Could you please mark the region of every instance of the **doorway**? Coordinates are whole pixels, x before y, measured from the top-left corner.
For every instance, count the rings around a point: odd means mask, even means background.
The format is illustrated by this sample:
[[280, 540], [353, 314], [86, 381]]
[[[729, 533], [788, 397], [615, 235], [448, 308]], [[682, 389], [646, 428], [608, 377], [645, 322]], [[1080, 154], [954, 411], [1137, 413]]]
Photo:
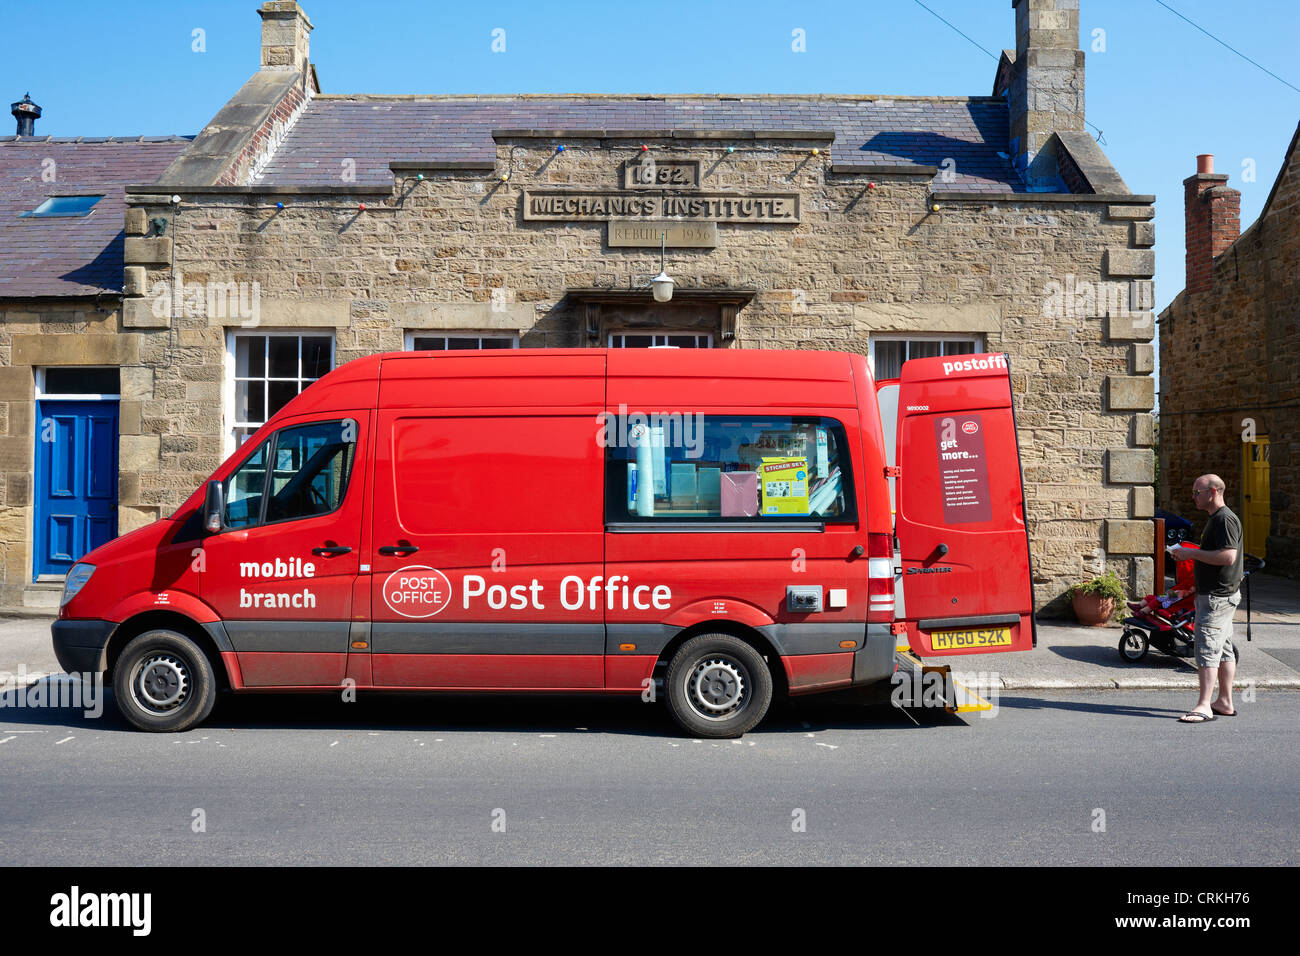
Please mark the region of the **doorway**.
[[63, 368], [36, 369], [34, 476], [33, 581], [60, 580], [82, 556], [117, 536], [119, 388], [119, 369]]
[[1257, 435], [1255, 441], [1244, 443], [1243, 491], [1244, 501], [1243, 526], [1245, 552], [1262, 558], [1266, 557], [1266, 541], [1270, 528], [1271, 516], [1269, 462], [1269, 437]]

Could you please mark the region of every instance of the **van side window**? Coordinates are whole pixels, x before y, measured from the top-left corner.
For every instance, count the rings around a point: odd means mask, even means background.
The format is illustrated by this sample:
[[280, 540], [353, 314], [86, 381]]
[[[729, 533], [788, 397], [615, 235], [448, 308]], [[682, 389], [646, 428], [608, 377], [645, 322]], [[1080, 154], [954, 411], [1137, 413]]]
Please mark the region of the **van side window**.
[[338, 508], [346, 491], [355, 453], [357, 428], [355, 422], [349, 420], [314, 423], [284, 428], [263, 444], [226, 480], [226, 523], [229, 528], [239, 528], [325, 514]]
[[613, 522], [660, 520], [758, 521], [798, 517], [836, 521], [856, 521], [855, 498], [845, 428], [839, 421], [823, 417], [636, 413], [623, 416], [605, 416], [605, 432], [599, 437], [606, 449], [606, 521]]
[[226, 481], [224, 490], [225, 508], [224, 523], [229, 528], [244, 528], [257, 524], [260, 520], [261, 509], [266, 475], [266, 462], [270, 444], [269, 440], [262, 443]]
[[355, 449], [356, 424], [335, 421], [293, 427], [280, 430], [275, 441], [265, 519], [267, 523], [329, 513], [339, 506], [346, 488]]

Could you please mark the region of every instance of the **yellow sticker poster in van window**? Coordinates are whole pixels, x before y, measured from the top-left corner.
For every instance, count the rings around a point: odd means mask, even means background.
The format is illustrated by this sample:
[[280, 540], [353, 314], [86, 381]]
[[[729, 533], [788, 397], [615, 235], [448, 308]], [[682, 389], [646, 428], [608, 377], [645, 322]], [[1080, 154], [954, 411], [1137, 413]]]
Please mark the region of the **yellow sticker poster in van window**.
[[765, 457], [761, 459], [760, 473], [761, 495], [761, 515], [809, 515], [808, 466], [806, 457]]

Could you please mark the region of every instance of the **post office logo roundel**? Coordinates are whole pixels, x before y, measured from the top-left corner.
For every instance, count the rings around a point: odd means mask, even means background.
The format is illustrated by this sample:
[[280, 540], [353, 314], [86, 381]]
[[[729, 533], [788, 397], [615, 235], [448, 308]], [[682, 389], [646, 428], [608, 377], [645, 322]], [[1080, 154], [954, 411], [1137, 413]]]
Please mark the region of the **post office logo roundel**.
[[385, 581], [382, 590], [385, 602], [395, 613], [410, 618], [427, 618], [438, 614], [449, 604], [451, 597], [451, 585], [447, 577], [439, 570], [426, 566], [408, 566], [391, 573]]

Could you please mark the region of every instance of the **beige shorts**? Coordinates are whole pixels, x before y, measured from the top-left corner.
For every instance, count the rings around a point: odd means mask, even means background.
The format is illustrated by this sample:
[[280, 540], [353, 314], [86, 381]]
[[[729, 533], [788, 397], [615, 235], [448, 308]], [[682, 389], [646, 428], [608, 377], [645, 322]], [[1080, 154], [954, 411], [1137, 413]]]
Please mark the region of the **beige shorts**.
[[1240, 591], [1230, 596], [1197, 594], [1195, 601], [1195, 654], [1197, 667], [1217, 667], [1222, 660], [1233, 660], [1234, 650], [1232, 641], [1234, 613], [1240, 603]]

